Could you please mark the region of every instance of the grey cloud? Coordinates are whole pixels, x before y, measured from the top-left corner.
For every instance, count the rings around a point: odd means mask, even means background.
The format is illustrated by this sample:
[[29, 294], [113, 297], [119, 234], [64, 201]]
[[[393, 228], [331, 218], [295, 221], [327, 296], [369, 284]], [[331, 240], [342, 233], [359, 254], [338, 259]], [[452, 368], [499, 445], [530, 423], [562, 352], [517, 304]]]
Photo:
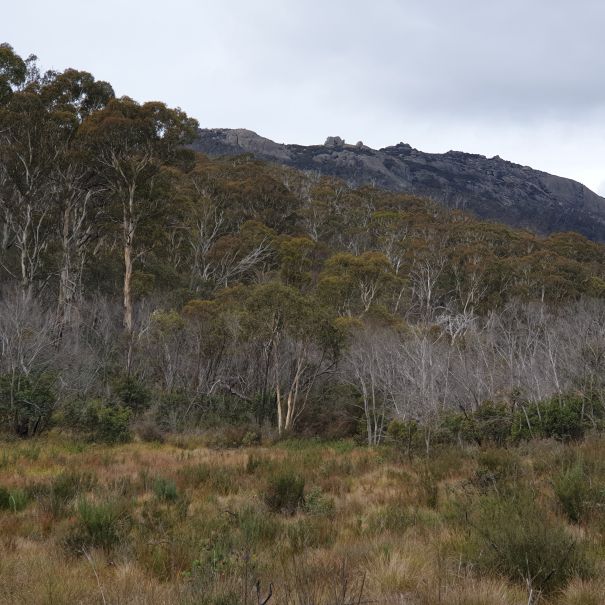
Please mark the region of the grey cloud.
[[594, 135], [605, 130], [605, 3], [600, 0], [431, 0], [207, 0], [137, 1], [109, 0], [83, 9], [76, 0], [34, 1], [4, 7], [0, 35], [22, 53], [37, 52], [45, 65], [61, 68], [71, 65], [89, 70], [114, 84], [118, 92], [140, 99], [161, 99], [184, 108], [207, 126], [247, 127], [279, 140], [304, 143], [319, 142], [328, 134], [339, 134], [381, 146], [404, 139], [418, 147], [438, 151], [452, 148], [494, 154], [580, 179], [596, 189], [604, 178], [605, 137]]

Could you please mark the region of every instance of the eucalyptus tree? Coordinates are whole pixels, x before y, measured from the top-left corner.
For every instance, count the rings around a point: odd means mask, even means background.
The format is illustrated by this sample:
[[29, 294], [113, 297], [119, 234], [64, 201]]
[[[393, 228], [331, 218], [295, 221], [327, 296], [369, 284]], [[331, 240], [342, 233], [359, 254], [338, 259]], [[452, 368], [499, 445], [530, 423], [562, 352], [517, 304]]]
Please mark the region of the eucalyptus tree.
[[192, 141], [197, 130], [197, 122], [179, 109], [170, 109], [165, 104], [157, 102], [138, 103], [127, 97], [112, 99], [104, 108], [91, 114], [84, 119], [80, 132], [83, 143], [92, 151], [95, 169], [112, 202], [117, 206], [116, 218], [120, 224], [120, 239], [123, 255], [123, 325], [129, 340], [127, 369], [130, 368], [134, 325], [133, 306], [133, 277], [135, 264], [145, 251], [138, 239], [140, 229], [152, 220], [157, 224], [165, 215], [170, 197], [167, 185], [173, 172], [183, 167], [189, 167], [192, 161], [192, 152], [187, 151], [184, 146]]
[[245, 305], [244, 328], [249, 338], [262, 341], [266, 357], [267, 375], [275, 396], [278, 434], [282, 435], [292, 430], [305, 408], [310, 391], [319, 377], [334, 370], [337, 361], [340, 343], [339, 332], [333, 323], [331, 314], [314, 296], [302, 294], [295, 288], [278, 283], [268, 283], [252, 287]]
[[14, 92], [14, 91], [24, 84], [27, 78], [28, 72], [28, 65], [37, 60], [33, 55], [25, 60], [20, 57], [8, 43], [0, 43], [0, 104], [4, 105]]
[[[4, 241], [3, 268], [19, 281], [29, 296], [40, 273], [43, 252], [47, 249], [53, 231], [48, 228], [51, 222], [55, 190], [52, 176], [57, 159], [63, 151], [71, 126], [70, 117], [46, 103], [39, 92], [45, 81], [35, 66], [35, 56], [25, 61], [16, 55], [9, 46], [3, 45], [0, 50], [0, 85], [2, 89], [0, 105], [0, 209], [4, 224]], [[9, 262], [7, 251], [12, 248], [17, 251], [15, 262]]]
[[55, 112], [60, 112], [70, 117], [71, 129], [64, 149], [55, 164], [53, 177], [57, 201], [56, 226], [61, 239], [61, 256], [59, 262], [59, 288], [58, 303], [60, 320], [64, 322], [70, 319], [72, 306], [76, 300], [81, 303], [82, 276], [91, 242], [98, 237], [103, 211], [103, 186], [99, 181], [92, 165], [90, 154], [76, 136], [84, 119], [92, 113], [101, 109], [114, 97], [113, 88], [106, 82], [98, 81], [88, 72], [69, 69], [60, 73], [49, 72], [39, 93]]
[[[50, 71], [40, 73], [34, 56], [22, 61], [7, 45], [0, 48], [0, 86], [3, 90], [0, 107], [0, 203], [5, 225], [4, 248], [13, 246], [19, 251], [19, 261], [15, 270], [25, 290], [30, 292], [44, 265], [44, 255], [57, 238], [61, 251], [59, 264], [59, 310], [62, 318], [75, 295], [76, 285], [80, 280], [72, 276], [75, 257], [83, 258], [83, 251], [91, 230], [90, 209], [97, 190], [87, 157], [75, 143], [75, 138], [84, 117], [102, 108], [114, 94], [109, 83], [95, 80], [90, 73], [71, 69], [61, 72]], [[51, 277], [47, 269], [44, 283]]]

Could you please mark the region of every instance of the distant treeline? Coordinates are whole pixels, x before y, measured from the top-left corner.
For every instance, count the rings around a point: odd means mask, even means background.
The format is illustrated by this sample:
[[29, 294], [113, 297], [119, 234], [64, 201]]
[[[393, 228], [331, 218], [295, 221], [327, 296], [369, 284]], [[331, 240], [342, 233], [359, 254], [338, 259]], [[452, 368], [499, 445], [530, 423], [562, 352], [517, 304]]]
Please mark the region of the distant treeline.
[[[132, 422], [162, 431], [180, 431], [226, 424], [277, 429], [277, 433], [354, 434], [378, 444], [392, 419], [408, 431], [414, 422], [430, 427], [453, 411], [470, 421], [480, 409], [506, 409], [524, 415], [526, 428], [514, 435], [538, 435], [541, 409], [537, 402], [580, 401], [582, 427], [600, 426], [605, 358], [605, 248], [571, 232], [544, 237], [475, 219], [427, 200], [370, 188], [353, 189], [338, 180], [262, 163], [249, 156], [211, 160], [189, 149], [199, 124], [181, 111], [157, 102], [140, 104], [127, 97], [116, 98], [111, 85], [81, 71], [40, 72], [35, 56], [23, 60], [6, 43], [0, 46], [0, 415], [3, 430], [30, 437], [54, 423], [109, 440], [127, 438]], [[456, 434], [479, 440], [482, 435], [460, 429]]]

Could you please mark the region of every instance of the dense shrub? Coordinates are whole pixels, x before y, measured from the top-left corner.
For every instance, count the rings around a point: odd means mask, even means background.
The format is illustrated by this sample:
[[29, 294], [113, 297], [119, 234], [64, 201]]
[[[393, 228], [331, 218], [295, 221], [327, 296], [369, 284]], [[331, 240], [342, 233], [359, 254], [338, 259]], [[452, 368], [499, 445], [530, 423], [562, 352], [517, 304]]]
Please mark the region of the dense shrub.
[[273, 516], [262, 510], [258, 510], [253, 507], [245, 507], [237, 516], [238, 524], [244, 543], [248, 546], [264, 543], [271, 543], [277, 536], [280, 529], [280, 524]]
[[[318, 386], [317, 392], [312, 392], [306, 405], [297, 423], [296, 433], [301, 436], [308, 437], [319, 437], [330, 440], [351, 438], [358, 436], [360, 411], [359, 406], [359, 393], [351, 384], [342, 384], [327, 381]], [[270, 409], [273, 415], [274, 405], [270, 405]]]
[[407, 421], [394, 419], [389, 424], [387, 428], [387, 436], [398, 448], [405, 449], [409, 456], [413, 450], [418, 448], [421, 437], [418, 422], [414, 420]]
[[149, 406], [151, 399], [151, 394], [147, 387], [130, 374], [129, 376], [120, 377], [113, 382], [112, 389], [120, 404], [136, 413], [143, 411]]
[[266, 488], [264, 496], [264, 500], [270, 510], [274, 512], [278, 512], [291, 515], [295, 513], [299, 507], [303, 505], [304, 501], [304, 492], [305, 480], [300, 476], [292, 472], [282, 472], [282, 473], [270, 479]]
[[112, 444], [128, 442], [132, 436], [130, 429], [130, 425], [132, 417], [132, 411], [128, 408], [101, 400], [94, 399], [86, 401], [74, 400], [66, 403], [63, 410], [65, 424], [71, 428], [86, 435], [89, 440]]
[[57, 517], [61, 516], [74, 499], [92, 489], [96, 484], [96, 478], [91, 473], [70, 471], [63, 471], [52, 480], [43, 503], [50, 513]]
[[474, 427], [480, 440], [484, 440], [499, 445], [503, 445], [510, 438], [512, 422], [512, 414], [509, 406], [503, 403], [498, 404], [488, 401], [483, 403], [473, 414]]
[[[433, 442], [443, 444], [466, 443], [482, 445], [488, 442], [500, 446], [534, 438], [554, 438], [560, 440], [580, 439], [594, 423], [601, 412], [599, 407], [592, 404], [583, 397], [576, 395], [563, 395], [536, 402], [517, 402], [513, 405], [486, 401], [472, 411], [448, 412], [441, 415], [434, 428]], [[420, 447], [422, 434], [426, 427], [408, 422], [393, 421], [389, 426], [388, 434], [398, 445], [407, 444], [408, 449]]]
[[585, 412], [585, 401], [580, 396], [559, 396], [531, 404], [523, 404], [515, 413], [512, 429], [512, 437], [517, 440], [539, 437], [566, 440], [582, 438], [590, 425], [590, 420]]
[[451, 412], [443, 415], [438, 425], [437, 434], [438, 441], [449, 443], [459, 443], [464, 442], [481, 444], [485, 442], [489, 442], [499, 445], [504, 444], [510, 437], [513, 417], [509, 406], [504, 403], [494, 403], [490, 401], [486, 401], [473, 411]]
[[518, 456], [514, 451], [506, 449], [489, 448], [479, 451], [477, 458], [478, 465], [471, 480], [473, 485], [481, 490], [486, 490], [490, 488], [494, 488], [500, 492], [504, 492], [516, 488], [518, 481], [523, 475], [521, 464]]
[[323, 516], [331, 516], [335, 510], [335, 506], [334, 499], [326, 494], [318, 487], [313, 487], [304, 498], [304, 512], [310, 515]]
[[152, 420], [161, 430], [175, 432], [183, 430], [187, 427], [195, 427], [199, 420], [196, 407], [192, 405], [191, 399], [184, 393], [178, 391], [176, 392], [159, 394], [150, 412]]
[[18, 489], [9, 490], [1, 486], [0, 487], [0, 510], [10, 510], [14, 512], [18, 512], [24, 509], [29, 500], [28, 495], [25, 491]]
[[46, 374], [34, 374], [13, 373], [0, 376], [0, 427], [21, 437], [31, 437], [40, 433], [47, 427], [56, 404], [56, 396], [53, 390], [51, 377]]
[[553, 483], [554, 492], [563, 511], [570, 520], [577, 523], [584, 519], [592, 506], [595, 491], [591, 485], [589, 476], [582, 462], [578, 461], [572, 466], [564, 471], [556, 477]]
[[93, 434], [93, 439], [106, 443], [123, 443], [131, 440], [130, 423], [132, 415], [130, 410], [121, 406], [104, 405], [95, 409], [96, 423]]
[[158, 499], [167, 502], [175, 502], [178, 500], [179, 496], [175, 482], [159, 477], [153, 482], [153, 491]]
[[573, 576], [588, 576], [592, 570], [583, 545], [570, 536], [564, 526], [554, 523], [535, 502], [531, 494], [518, 493], [514, 496], [500, 497], [496, 495], [481, 498], [475, 503], [473, 513], [468, 517], [473, 531], [471, 554], [472, 563], [477, 567], [491, 573], [504, 575], [513, 580], [530, 584], [535, 591], [547, 593], [563, 588]]
[[78, 504], [77, 515], [77, 525], [67, 537], [66, 544], [69, 549], [75, 552], [81, 552], [88, 547], [97, 547], [109, 551], [125, 540], [130, 528], [130, 517], [123, 503], [112, 501], [95, 503], [83, 500]]

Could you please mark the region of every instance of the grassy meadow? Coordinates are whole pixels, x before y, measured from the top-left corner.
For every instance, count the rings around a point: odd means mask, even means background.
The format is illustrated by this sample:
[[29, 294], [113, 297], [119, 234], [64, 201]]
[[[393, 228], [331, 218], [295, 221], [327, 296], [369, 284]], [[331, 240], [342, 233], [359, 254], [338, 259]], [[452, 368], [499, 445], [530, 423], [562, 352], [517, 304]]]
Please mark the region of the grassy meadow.
[[0, 442], [0, 604], [132, 604], [235, 605], [267, 602], [279, 605], [336, 605], [372, 603], [467, 605], [516, 605], [530, 603], [599, 605], [605, 602], [605, 437], [593, 437], [569, 445], [552, 440], [536, 441], [513, 448], [448, 448], [435, 451], [429, 459], [387, 446], [371, 449], [350, 442], [284, 441], [272, 445], [233, 449], [210, 449], [201, 439], [179, 437], [161, 444], [140, 442], [111, 446], [74, 442], [53, 434], [39, 440]]

